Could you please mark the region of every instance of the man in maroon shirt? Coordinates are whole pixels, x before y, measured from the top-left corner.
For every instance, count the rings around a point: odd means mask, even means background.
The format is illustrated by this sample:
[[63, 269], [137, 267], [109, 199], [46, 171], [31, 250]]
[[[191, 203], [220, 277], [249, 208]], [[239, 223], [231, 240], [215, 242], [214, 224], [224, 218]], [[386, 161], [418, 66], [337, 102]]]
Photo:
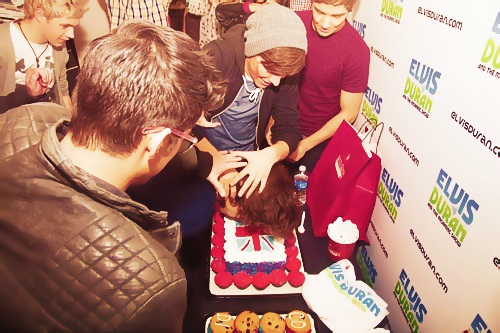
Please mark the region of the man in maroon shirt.
[[308, 47], [306, 58], [306, 64], [300, 75], [298, 106], [300, 125], [303, 138], [297, 149], [290, 157], [298, 165], [305, 165], [308, 171], [312, 171], [331, 138], [344, 119], [352, 124], [356, 118], [362, 101], [362, 97], [367, 87], [370, 56], [369, 48], [357, 32], [346, 19], [356, 0], [313, 0], [311, 10], [297, 13], [303, 21], [307, 31]]

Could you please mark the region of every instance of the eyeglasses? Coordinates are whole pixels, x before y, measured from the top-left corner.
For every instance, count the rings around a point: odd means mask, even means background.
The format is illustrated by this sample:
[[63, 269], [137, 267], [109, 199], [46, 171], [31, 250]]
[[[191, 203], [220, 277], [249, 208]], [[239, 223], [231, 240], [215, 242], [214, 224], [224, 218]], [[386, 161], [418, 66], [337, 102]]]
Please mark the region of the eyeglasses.
[[171, 134], [180, 138], [183, 139], [183, 140], [179, 149], [178, 153], [184, 153], [189, 150], [198, 142], [197, 138], [191, 135], [185, 133], [173, 128], [169, 128], [171, 129]]
[[[183, 140], [180, 146], [178, 153], [183, 153], [191, 149], [198, 141], [199, 140], [195, 137], [173, 128], [169, 127], [164, 127], [164, 129], [169, 128], [171, 132], [171, 134]], [[148, 127], [143, 129], [143, 133], [153, 130], [154, 130], [162, 127]]]

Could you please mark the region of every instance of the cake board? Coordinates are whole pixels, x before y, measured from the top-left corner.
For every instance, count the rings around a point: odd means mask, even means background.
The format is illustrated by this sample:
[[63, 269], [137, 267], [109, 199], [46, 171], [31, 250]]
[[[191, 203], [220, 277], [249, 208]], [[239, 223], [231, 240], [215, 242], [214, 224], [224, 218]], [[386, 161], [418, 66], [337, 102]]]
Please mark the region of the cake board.
[[[240, 289], [233, 284], [227, 288], [224, 289], [219, 287], [214, 280], [216, 274], [211, 268], [211, 264], [213, 260], [213, 256], [210, 256], [210, 264], [209, 268], [210, 272], [210, 276], [209, 289], [211, 294], [217, 296], [234, 296], [257, 295], [270, 295], [293, 294], [301, 294], [303, 286], [295, 287], [291, 286], [288, 281], [281, 287], [276, 287], [271, 284], [266, 288], [262, 290], [256, 289], [252, 284], [244, 289]], [[298, 270], [305, 274], [304, 267], [297, 235], [295, 230], [293, 231], [296, 241], [294, 245], [297, 246], [298, 251], [297, 258], [301, 263], [301, 268]], [[211, 243], [211, 248], [215, 247]], [[212, 231], [212, 237], [214, 234]]]

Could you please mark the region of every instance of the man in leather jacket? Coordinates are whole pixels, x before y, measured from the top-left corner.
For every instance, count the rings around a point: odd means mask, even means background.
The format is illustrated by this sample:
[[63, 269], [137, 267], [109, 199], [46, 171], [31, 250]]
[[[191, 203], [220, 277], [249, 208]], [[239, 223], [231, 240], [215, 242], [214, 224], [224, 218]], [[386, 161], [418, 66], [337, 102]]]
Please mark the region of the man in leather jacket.
[[[166, 227], [166, 212], [155, 212], [132, 200], [124, 191], [130, 184], [147, 180], [164, 167], [177, 152], [189, 148], [194, 140], [189, 133], [204, 112], [220, 105], [225, 88], [207, 57], [191, 39], [183, 34], [144, 22], [132, 21], [119, 27], [117, 31], [93, 41], [85, 58], [73, 98], [74, 108], [71, 120], [63, 118], [41, 135], [41, 141], [27, 148], [23, 146], [3, 154], [0, 168], [0, 331], [100, 331], [107, 330], [180, 332], [186, 305], [186, 278], [174, 255], [180, 246], [180, 231], [178, 222]], [[60, 106], [43, 103], [22, 106], [34, 133], [27, 133], [28, 140], [17, 140], [19, 136], [3, 131], [1, 137], [12, 144], [29, 145], [44, 128], [37, 122], [65, 113]]]

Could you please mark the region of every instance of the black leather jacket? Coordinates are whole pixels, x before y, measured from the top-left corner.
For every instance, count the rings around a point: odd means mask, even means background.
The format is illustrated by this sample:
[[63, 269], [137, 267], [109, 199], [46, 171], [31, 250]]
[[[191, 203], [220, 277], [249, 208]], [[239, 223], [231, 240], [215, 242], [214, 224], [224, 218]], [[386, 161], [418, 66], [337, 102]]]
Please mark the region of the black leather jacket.
[[[0, 161], [0, 329], [8, 331], [56, 331], [60, 330], [83, 331], [100, 331], [104, 330], [181, 332], [186, 303], [186, 282], [184, 274], [174, 255], [180, 245], [180, 229], [178, 223], [165, 228], [166, 212], [155, 212], [132, 200], [122, 191], [74, 166], [61, 149], [59, 143], [69, 122], [62, 120], [44, 132], [40, 142]], [[49, 118], [56, 112], [63, 112], [60, 107], [43, 105], [24, 105], [25, 123], [36, 128], [40, 128], [40, 119], [29, 118], [35, 108], [37, 115], [44, 114]], [[3, 148], [11, 146], [16, 140], [8, 121], [4, 120], [3, 127], [0, 131]]]

